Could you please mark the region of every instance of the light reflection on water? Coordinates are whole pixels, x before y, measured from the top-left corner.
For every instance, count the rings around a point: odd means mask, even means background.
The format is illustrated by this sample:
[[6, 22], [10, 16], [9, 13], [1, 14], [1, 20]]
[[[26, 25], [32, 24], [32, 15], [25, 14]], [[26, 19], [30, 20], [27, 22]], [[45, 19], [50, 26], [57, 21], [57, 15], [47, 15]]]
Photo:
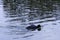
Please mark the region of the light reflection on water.
[[10, 29], [10, 34], [15, 35], [13, 34], [18, 35], [23, 35], [27, 33], [28, 32], [23, 26], [19, 27], [21, 26], [11, 26], [7, 28]]
[[[5, 24], [6, 26], [2, 26], [0, 27], [0, 32], [1, 32], [1, 34], [5, 34], [5, 37], [7, 35], [8, 38], [9, 36], [12, 37], [12, 39], [20, 39], [22, 37], [22, 38], [27, 38], [27, 37], [34, 36], [34, 32], [26, 30], [25, 27], [27, 27], [29, 24], [28, 23], [25, 23], [25, 21], [30, 22], [28, 21], [28, 17], [27, 16], [20, 16], [19, 13], [17, 15], [14, 14], [13, 16], [13, 14], [14, 12], [12, 12], [12, 15], [8, 15], [10, 13], [9, 11], [11, 11], [11, 10], [8, 10], [9, 8], [4, 8], [4, 11], [3, 11], [3, 6], [0, 7], [2, 8], [2, 11], [0, 11], [1, 12], [0, 15], [4, 15], [0, 17], [0, 23], [2, 23], [2, 25], [4, 25]], [[29, 10], [29, 9], [26, 9], [25, 11]], [[36, 22], [36, 24], [41, 22]], [[45, 21], [46, 22], [50, 21], [49, 19], [48, 21]], [[3, 18], [1, 22], [1, 18]], [[7, 6], [7, 5], [4, 5], [4, 6]], [[28, 8], [27, 6], [26, 8]], [[27, 14], [28, 12], [26, 13]], [[25, 15], [25, 14], [22, 14]], [[54, 20], [51, 20], [54, 21]], [[41, 21], [44, 22], [44, 21]], [[10, 17], [10, 16], [12, 16]], [[25, 19], [27, 19], [25, 20]], [[24, 20], [22, 21], [22, 20]], [[33, 21], [35, 21], [33, 20]], [[39, 9], [39, 8], [38, 8]], [[19, 10], [18, 11], [19, 11]], [[4, 13], [3, 12], [4, 12]], [[3, 14], [2, 14], [3, 13]], [[35, 17], [34, 17], [35, 18]], [[40, 19], [39, 19], [40, 20]], [[3, 22], [2, 21], [3, 21]], [[34, 22], [33, 22], [34, 23]], [[4, 23], [4, 24], [3, 24]], [[45, 26], [45, 25], [44, 26]], [[36, 33], [36, 32], [35, 33]]]
[[22, 28], [17, 26], [11, 27], [13, 26], [8, 26], [6, 27], [0, 27], [0, 34], [4, 37], [1, 37], [5, 39], [9, 39], [9, 38], [13, 40], [17, 39], [17, 40], [30, 37], [35, 35], [32, 33], [34, 32], [29, 31], [24, 28]]

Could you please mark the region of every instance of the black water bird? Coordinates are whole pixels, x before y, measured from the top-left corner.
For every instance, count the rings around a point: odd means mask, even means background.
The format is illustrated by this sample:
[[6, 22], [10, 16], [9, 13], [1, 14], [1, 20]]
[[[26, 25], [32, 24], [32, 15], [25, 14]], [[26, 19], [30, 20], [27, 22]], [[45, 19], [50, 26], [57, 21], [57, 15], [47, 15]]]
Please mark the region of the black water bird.
[[38, 26], [34, 25], [31, 25], [25, 28], [28, 30], [29, 30], [33, 31], [37, 29], [39, 32], [41, 29], [41, 25], [36, 25]]

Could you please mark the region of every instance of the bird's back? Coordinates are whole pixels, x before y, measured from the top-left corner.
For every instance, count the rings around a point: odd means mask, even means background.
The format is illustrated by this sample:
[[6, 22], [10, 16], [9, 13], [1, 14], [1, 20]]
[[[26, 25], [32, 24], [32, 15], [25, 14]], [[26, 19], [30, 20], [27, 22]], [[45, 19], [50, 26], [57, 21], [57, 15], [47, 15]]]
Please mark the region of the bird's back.
[[36, 30], [34, 29], [38, 28], [34, 25], [32, 25], [25, 28], [29, 30], [30, 29]]

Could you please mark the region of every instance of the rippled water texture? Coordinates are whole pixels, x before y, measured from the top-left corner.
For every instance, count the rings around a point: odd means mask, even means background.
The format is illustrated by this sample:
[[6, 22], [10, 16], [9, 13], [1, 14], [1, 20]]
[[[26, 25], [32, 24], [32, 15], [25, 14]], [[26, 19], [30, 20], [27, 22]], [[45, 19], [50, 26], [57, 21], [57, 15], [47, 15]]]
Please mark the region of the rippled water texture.
[[[60, 16], [59, 11], [60, 11], [59, 7], [60, 9], [60, 4], [59, 6], [60, 2], [58, 1], [53, 1], [55, 0], [51, 1], [53, 0], [47, 1], [48, 0], [42, 1], [44, 0], [39, 1], [41, 0], [38, 1], [34, 0], [24, 0], [26, 1], [22, 0], [0, 0], [0, 40], [41, 40], [39, 39], [44, 40], [59, 40], [60, 38], [59, 39], [60, 35], [59, 36], [60, 31], [59, 33], [60, 27], [59, 28], [60, 24], [59, 26], [60, 22], [60, 19], [59, 21]], [[33, 24], [37, 25], [40, 24], [42, 26], [42, 30], [40, 31], [34, 30], [36, 31], [29, 31], [26, 29], [25, 28], [30, 25], [32, 24]]]

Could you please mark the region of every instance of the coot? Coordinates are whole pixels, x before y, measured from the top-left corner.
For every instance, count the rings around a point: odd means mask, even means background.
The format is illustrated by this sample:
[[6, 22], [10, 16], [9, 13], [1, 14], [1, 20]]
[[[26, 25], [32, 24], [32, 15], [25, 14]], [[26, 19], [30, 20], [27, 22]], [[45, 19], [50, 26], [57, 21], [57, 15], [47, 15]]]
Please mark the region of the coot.
[[34, 25], [31, 25], [25, 28], [28, 30], [29, 30], [33, 31], [37, 29], [39, 32], [41, 29], [41, 25], [36, 25], [38, 26]]

